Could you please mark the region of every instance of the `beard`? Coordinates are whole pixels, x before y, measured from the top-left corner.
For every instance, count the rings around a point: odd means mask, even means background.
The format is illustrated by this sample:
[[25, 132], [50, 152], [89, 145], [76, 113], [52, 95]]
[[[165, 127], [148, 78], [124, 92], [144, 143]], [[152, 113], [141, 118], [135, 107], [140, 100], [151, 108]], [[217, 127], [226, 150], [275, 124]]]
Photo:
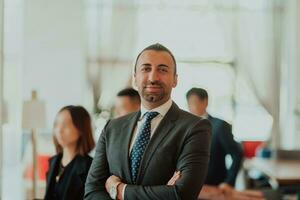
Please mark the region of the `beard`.
[[[152, 102], [152, 103], [161, 101], [162, 100], [167, 96], [165, 89], [164, 84], [158, 81], [154, 81], [156, 82], [149, 82], [145, 85], [143, 86], [142, 91], [142, 95], [143, 99], [144, 99], [148, 102]], [[147, 91], [147, 87], [149, 87], [150, 86], [159, 88], [159, 91], [155, 92], [151, 92]]]

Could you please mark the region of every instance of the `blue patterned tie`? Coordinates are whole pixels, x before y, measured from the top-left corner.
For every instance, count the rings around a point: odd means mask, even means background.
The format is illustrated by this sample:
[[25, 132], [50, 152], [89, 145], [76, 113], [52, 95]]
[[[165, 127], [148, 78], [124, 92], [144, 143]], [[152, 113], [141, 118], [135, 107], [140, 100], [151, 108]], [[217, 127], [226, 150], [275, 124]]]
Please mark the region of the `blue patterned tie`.
[[145, 117], [145, 121], [142, 125], [138, 133], [137, 138], [133, 146], [130, 156], [131, 173], [133, 182], [136, 183], [136, 179], [137, 177], [140, 164], [142, 157], [147, 146], [150, 140], [151, 128], [151, 120], [159, 114], [158, 112], [146, 112], [144, 116]]

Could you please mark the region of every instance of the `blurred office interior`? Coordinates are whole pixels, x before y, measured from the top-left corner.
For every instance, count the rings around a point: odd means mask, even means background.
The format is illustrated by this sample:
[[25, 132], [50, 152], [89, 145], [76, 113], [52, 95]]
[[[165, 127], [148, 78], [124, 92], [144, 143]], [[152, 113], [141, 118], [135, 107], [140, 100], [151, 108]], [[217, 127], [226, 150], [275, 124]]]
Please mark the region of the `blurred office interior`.
[[[136, 56], [144, 47], [157, 42], [164, 44], [174, 53], [178, 63], [178, 85], [173, 92], [172, 99], [181, 107], [187, 110], [185, 95], [191, 87], [204, 87], [209, 93], [209, 112], [214, 115], [232, 124], [235, 139], [243, 144], [249, 160], [254, 158], [258, 146], [264, 144], [271, 150], [273, 157], [280, 150], [295, 152], [295, 159], [299, 165], [300, 155], [296, 153], [300, 148], [300, 94], [298, 86], [300, 82], [300, 1], [295, 0], [162, 0], [5, 0], [0, 0], [0, 112], [0, 199], [6, 200], [31, 198], [33, 175], [31, 129], [24, 124], [31, 111], [24, 111], [25, 102], [31, 100], [33, 91], [44, 107], [43, 111], [34, 110], [42, 125], [36, 129], [37, 171], [37, 198], [42, 198], [45, 190], [45, 173], [47, 169], [47, 159], [55, 153], [52, 137], [52, 131], [55, 115], [61, 107], [71, 104], [84, 106], [92, 115], [95, 141], [99, 137], [100, 131], [108, 119], [112, 117], [115, 96], [119, 90], [133, 85], [132, 70]], [[247, 188], [244, 175], [239, 181], [237, 187]], [[300, 191], [296, 189], [286, 195], [294, 195]], [[271, 184], [269, 188], [277, 187]]]

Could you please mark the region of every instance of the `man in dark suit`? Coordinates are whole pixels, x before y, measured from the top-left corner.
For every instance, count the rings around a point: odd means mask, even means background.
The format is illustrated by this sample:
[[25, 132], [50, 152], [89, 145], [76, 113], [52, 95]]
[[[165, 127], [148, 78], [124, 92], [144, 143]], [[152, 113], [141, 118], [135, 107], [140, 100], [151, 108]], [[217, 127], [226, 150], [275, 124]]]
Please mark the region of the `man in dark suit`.
[[176, 61], [170, 50], [160, 44], [154, 44], [144, 49], [138, 56], [136, 60], [134, 75], [136, 85], [141, 98], [142, 105], [140, 111], [109, 121], [103, 131], [98, 142], [94, 159], [85, 186], [85, 199], [106, 200], [114, 199], [139, 200], [173, 200], [177, 199], [188, 200], [196, 200], [206, 177], [210, 148], [211, 127], [208, 120], [202, 119], [180, 109], [171, 99], [171, 91], [177, 84]]
[[[233, 189], [237, 175], [241, 165], [243, 157], [242, 147], [235, 141], [232, 134], [231, 125], [224, 121], [220, 119], [213, 117], [207, 113], [206, 109], [208, 105], [208, 96], [207, 91], [201, 88], [193, 88], [188, 91], [186, 96], [190, 112], [200, 117], [208, 119], [212, 125], [212, 135], [211, 150], [209, 166], [208, 172], [205, 183], [205, 186], [218, 186], [215, 191], [216, 193], [220, 188], [220, 193], [223, 189], [227, 192]], [[226, 155], [230, 155], [232, 159], [232, 163], [228, 170], [226, 167], [225, 160]]]

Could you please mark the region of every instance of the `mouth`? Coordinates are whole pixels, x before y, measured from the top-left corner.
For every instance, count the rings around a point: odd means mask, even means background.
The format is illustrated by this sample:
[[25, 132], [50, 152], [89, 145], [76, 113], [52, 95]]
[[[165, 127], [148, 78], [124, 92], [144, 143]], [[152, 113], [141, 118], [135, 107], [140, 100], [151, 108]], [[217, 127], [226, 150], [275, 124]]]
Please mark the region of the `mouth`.
[[151, 86], [146, 86], [145, 89], [146, 90], [150, 92], [156, 92], [162, 90], [162, 88], [163, 87], [159, 86], [149, 85]]

